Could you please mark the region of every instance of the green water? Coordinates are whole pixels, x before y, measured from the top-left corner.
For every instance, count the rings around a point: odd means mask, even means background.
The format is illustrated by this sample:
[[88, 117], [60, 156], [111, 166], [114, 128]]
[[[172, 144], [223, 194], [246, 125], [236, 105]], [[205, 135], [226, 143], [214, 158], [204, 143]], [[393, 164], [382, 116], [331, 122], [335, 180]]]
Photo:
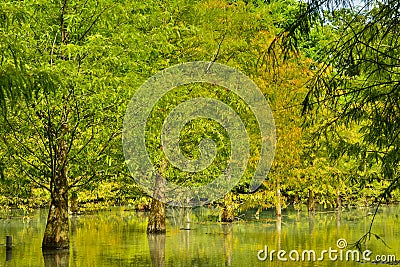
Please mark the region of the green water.
[[[189, 211], [174, 209], [168, 209], [167, 231], [166, 235], [149, 236], [145, 233], [147, 214], [142, 212], [127, 211], [123, 206], [106, 211], [71, 217], [71, 246], [69, 254], [60, 252], [42, 256], [41, 243], [47, 214], [45, 210], [37, 210], [31, 219], [23, 218], [0, 219], [0, 266], [153, 266], [389, 266], [382, 264], [362, 263], [342, 260], [331, 261], [326, 253], [324, 261], [309, 261], [306, 253], [304, 261], [293, 262], [288, 255], [292, 249], [298, 251], [301, 259], [302, 250], [315, 250], [317, 260], [322, 250], [334, 249], [339, 250], [336, 243], [338, 239], [343, 238], [352, 243], [362, 236], [368, 229], [373, 209], [358, 209], [342, 212], [340, 216], [335, 213], [319, 213], [310, 217], [307, 213], [287, 212], [283, 217], [280, 231], [275, 221], [273, 212], [264, 211], [257, 220], [253, 217], [254, 212], [247, 212], [240, 221], [230, 224], [223, 224], [209, 221], [217, 212], [206, 208], [199, 208]], [[380, 235], [391, 248], [386, 247], [378, 240], [374, 238], [369, 241], [367, 249], [372, 250], [371, 261], [378, 255], [396, 255], [400, 261], [400, 228], [398, 215], [400, 207], [384, 207], [378, 215], [372, 231]], [[268, 258], [261, 262], [256, 255], [267, 246], [270, 250], [286, 250], [287, 262], [278, 261], [275, 253], [272, 261]], [[13, 235], [13, 248], [11, 253], [6, 253], [5, 240], [6, 235]], [[343, 256], [349, 248], [342, 249]], [[292, 257], [297, 256], [293, 251]]]

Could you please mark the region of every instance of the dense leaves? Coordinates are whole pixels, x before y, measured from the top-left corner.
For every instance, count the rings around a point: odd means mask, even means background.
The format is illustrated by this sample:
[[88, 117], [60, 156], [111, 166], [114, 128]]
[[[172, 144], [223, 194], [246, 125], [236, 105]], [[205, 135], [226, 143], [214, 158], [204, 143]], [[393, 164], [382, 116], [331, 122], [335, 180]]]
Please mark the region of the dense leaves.
[[[182, 0], [168, 1], [43, 1], [3, 1], [0, 5], [0, 105], [7, 114], [2, 117], [0, 162], [2, 171], [0, 183], [0, 204], [7, 206], [45, 205], [53, 189], [56, 167], [60, 163], [56, 155], [63, 143], [67, 144], [68, 174], [68, 189], [71, 196], [77, 197], [79, 204], [91, 207], [100, 201], [104, 204], [136, 204], [145, 209], [149, 202], [130, 177], [122, 156], [121, 138], [122, 120], [127, 103], [137, 88], [151, 75], [174, 64], [198, 60], [215, 61], [237, 68], [253, 79], [268, 100], [273, 109], [277, 127], [277, 154], [270, 173], [257, 193], [248, 194], [247, 187], [259, 158], [259, 130], [248, 106], [238, 97], [216, 86], [181, 86], [166, 94], [154, 108], [147, 126], [147, 148], [155, 165], [160, 165], [164, 157], [160, 142], [161, 125], [168, 113], [182, 101], [198, 96], [215, 98], [231, 106], [242, 118], [251, 137], [251, 157], [244, 177], [228, 197], [239, 209], [272, 207], [278, 203], [283, 206], [294, 204], [297, 209], [307, 202], [310, 195], [323, 207], [337, 207], [340, 201], [350, 205], [370, 203], [392, 182], [398, 179], [399, 150], [398, 61], [398, 29], [399, 5], [397, 1], [386, 1], [368, 5], [361, 9], [353, 9], [351, 1], [311, 1], [307, 4], [288, 0], [266, 1], [235, 1], [207, 0], [194, 2]], [[165, 171], [168, 179], [178, 184], [197, 186], [208, 182], [225, 168], [230, 151], [227, 134], [218, 123], [204, 119], [191, 122], [183, 128], [181, 148], [185, 157], [194, 158], [199, 156], [198, 143], [206, 137], [217, 142], [218, 153], [212, 165], [201, 173], [188, 175], [169, 165]], [[304, 99], [304, 114], [313, 115], [304, 128], [300, 105]], [[390, 188], [397, 188], [393, 182]]]

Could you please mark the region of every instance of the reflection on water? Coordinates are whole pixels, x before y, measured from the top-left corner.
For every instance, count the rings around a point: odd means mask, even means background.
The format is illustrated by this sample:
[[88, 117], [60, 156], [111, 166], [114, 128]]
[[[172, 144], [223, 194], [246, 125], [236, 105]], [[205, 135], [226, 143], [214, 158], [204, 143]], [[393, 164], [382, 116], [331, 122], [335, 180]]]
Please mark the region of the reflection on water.
[[165, 255], [165, 250], [166, 234], [148, 234], [148, 241], [150, 253], [152, 264], [153, 267], [162, 267], [166, 266]]
[[230, 222], [229, 224], [223, 224], [222, 226], [224, 235], [225, 235], [224, 241], [225, 259], [225, 266], [232, 266], [232, 262], [233, 244], [233, 226]]
[[315, 223], [315, 212], [308, 212], [308, 217], [309, 231], [310, 236], [313, 232]]
[[[279, 262], [275, 259], [263, 261], [258, 260], [257, 252], [267, 246], [269, 250], [300, 250], [313, 249], [319, 251], [330, 248], [337, 249], [336, 242], [340, 237], [352, 243], [362, 236], [369, 227], [372, 209], [310, 214], [294, 212], [283, 213], [282, 220], [276, 220], [273, 212], [263, 212], [259, 214], [259, 220], [254, 221], [254, 211], [249, 211], [243, 217], [252, 218], [252, 221], [242, 221], [230, 224], [211, 222], [215, 217], [215, 211], [206, 208], [186, 209], [168, 209], [167, 233], [159, 235], [146, 235], [147, 213], [128, 211], [121, 207], [101, 212], [71, 217], [71, 246], [69, 251], [41, 252], [41, 241], [45, 226], [46, 210], [37, 210], [31, 220], [19, 218], [0, 220], [0, 262], [0, 266], [61, 266], [65, 267], [84, 266], [293, 266], [294, 262]], [[385, 207], [377, 218], [373, 231], [383, 237], [391, 248], [384, 247], [379, 240], [371, 240], [367, 246], [374, 254], [395, 255], [400, 259], [400, 229], [398, 216], [400, 207]], [[360, 266], [360, 263], [323, 261], [325, 262], [296, 262], [295, 266]], [[14, 243], [12, 251], [5, 251], [5, 237], [12, 234]]]
[[11, 261], [12, 259], [12, 250], [6, 250], [6, 261]]
[[69, 250], [53, 250], [51, 251], [44, 251], [42, 252], [44, 260], [44, 266], [47, 267], [68, 267], [69, 265], [69, 254], [70, 256]]

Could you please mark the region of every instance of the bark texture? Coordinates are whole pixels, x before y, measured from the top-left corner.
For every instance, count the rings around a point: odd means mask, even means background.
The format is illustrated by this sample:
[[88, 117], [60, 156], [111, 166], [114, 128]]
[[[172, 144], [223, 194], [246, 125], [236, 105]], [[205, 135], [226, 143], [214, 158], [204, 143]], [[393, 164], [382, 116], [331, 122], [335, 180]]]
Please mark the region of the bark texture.
[[42, 243], [42, 250], [63, 249], [69, 248], [69, 226], [68, 203], [68, 162], [67, 158], [68, 150], [68, 146], [64, 138], [65, 134], [68, 132], [67, 119], [63, 115], [60, 138], [61, 136], [55, 159], [53, 166], [54, 166], [53, 174], [51, 178], [51, 202], [45, 231]]
[[165, 216], [165, 203], [162, 202], [154, 198], [153, 199], [151, 204], [151, 208], [148, 223], [147, 229], [147, 233], [165, 233], [166, 231]]
[[224, 196], [224, 205], [222, 209], [221, 220], [223, 222], [233, 222], [234, 220], [234, 206], [231, 194], [229, 193]]
[[314, 212], [315, 210], [315, 200], [314, 193], [310, 188], [309, 192], [308, 201], [308, 211], [310, 212]]
[[165, 209], [165, 203], [159, 200], [163, 200], [164, 196], [164, 182], [163, 178], [159, 175], [157, 174], [156, 186], [154, 194], [154, 198], [153, 198], [151, 203], [150, 212], [147, 228], [147, 233], [165, 233], [166, 231], [166, 226], [165, 222], [166, 218]]

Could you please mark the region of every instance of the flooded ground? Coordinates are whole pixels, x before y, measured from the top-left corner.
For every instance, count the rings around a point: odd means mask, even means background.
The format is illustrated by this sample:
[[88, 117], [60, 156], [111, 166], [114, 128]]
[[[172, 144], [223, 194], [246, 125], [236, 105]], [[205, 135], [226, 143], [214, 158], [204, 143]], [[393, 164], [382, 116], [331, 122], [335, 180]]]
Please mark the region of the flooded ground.
[[[371, 262], [376, 260], [377, 256], [384, 261], [400, 259], [400, 221], [398, 217], [400, 207], [384, 207], [380, 210], [372, 230], [387, 243], [387, 247], [378, 239], [373, 236], [361, 253], [348, 246], [367, 232], [372, 216], [373, 209], [355, 209], [338, 214], [334, 212], [318, 213], [310, 217], [306, 212], [287, 211], [283, 216], [281, 225], [274, 220], [274, 211], [263, 211], [257, 219], [254, 215], [256, 211], [249, 211], [241, 215], [239, 221], [231, 224], [226, 224], [215, 222], [218, 211], [206, 208], [197, 208], [192, 210], [176, 209], [168, 209], [167, 231], [165, 235], [147, 236], [146, 231], [147, 213], [129, 210], [125, 207], [117, 207], [104, 211], [71, 217], [70, 225], [71, 233], [71, 245], [69, 253], [59, 252], [42, 255], [41, 242], [45, 226], [47, 210], [36, 210], [32, 218], [14, 217], [0, 220], [0, 266], [114, 266], [331, 266], [377, 266], [376, 264], [356, 262], [357, 257], [365, 257]], [[13, 247], [12, 252], [6, 253], [5, 242], [6, 236], [13, 236]], [[382, 263], [378, 266], [388, 266]]]

